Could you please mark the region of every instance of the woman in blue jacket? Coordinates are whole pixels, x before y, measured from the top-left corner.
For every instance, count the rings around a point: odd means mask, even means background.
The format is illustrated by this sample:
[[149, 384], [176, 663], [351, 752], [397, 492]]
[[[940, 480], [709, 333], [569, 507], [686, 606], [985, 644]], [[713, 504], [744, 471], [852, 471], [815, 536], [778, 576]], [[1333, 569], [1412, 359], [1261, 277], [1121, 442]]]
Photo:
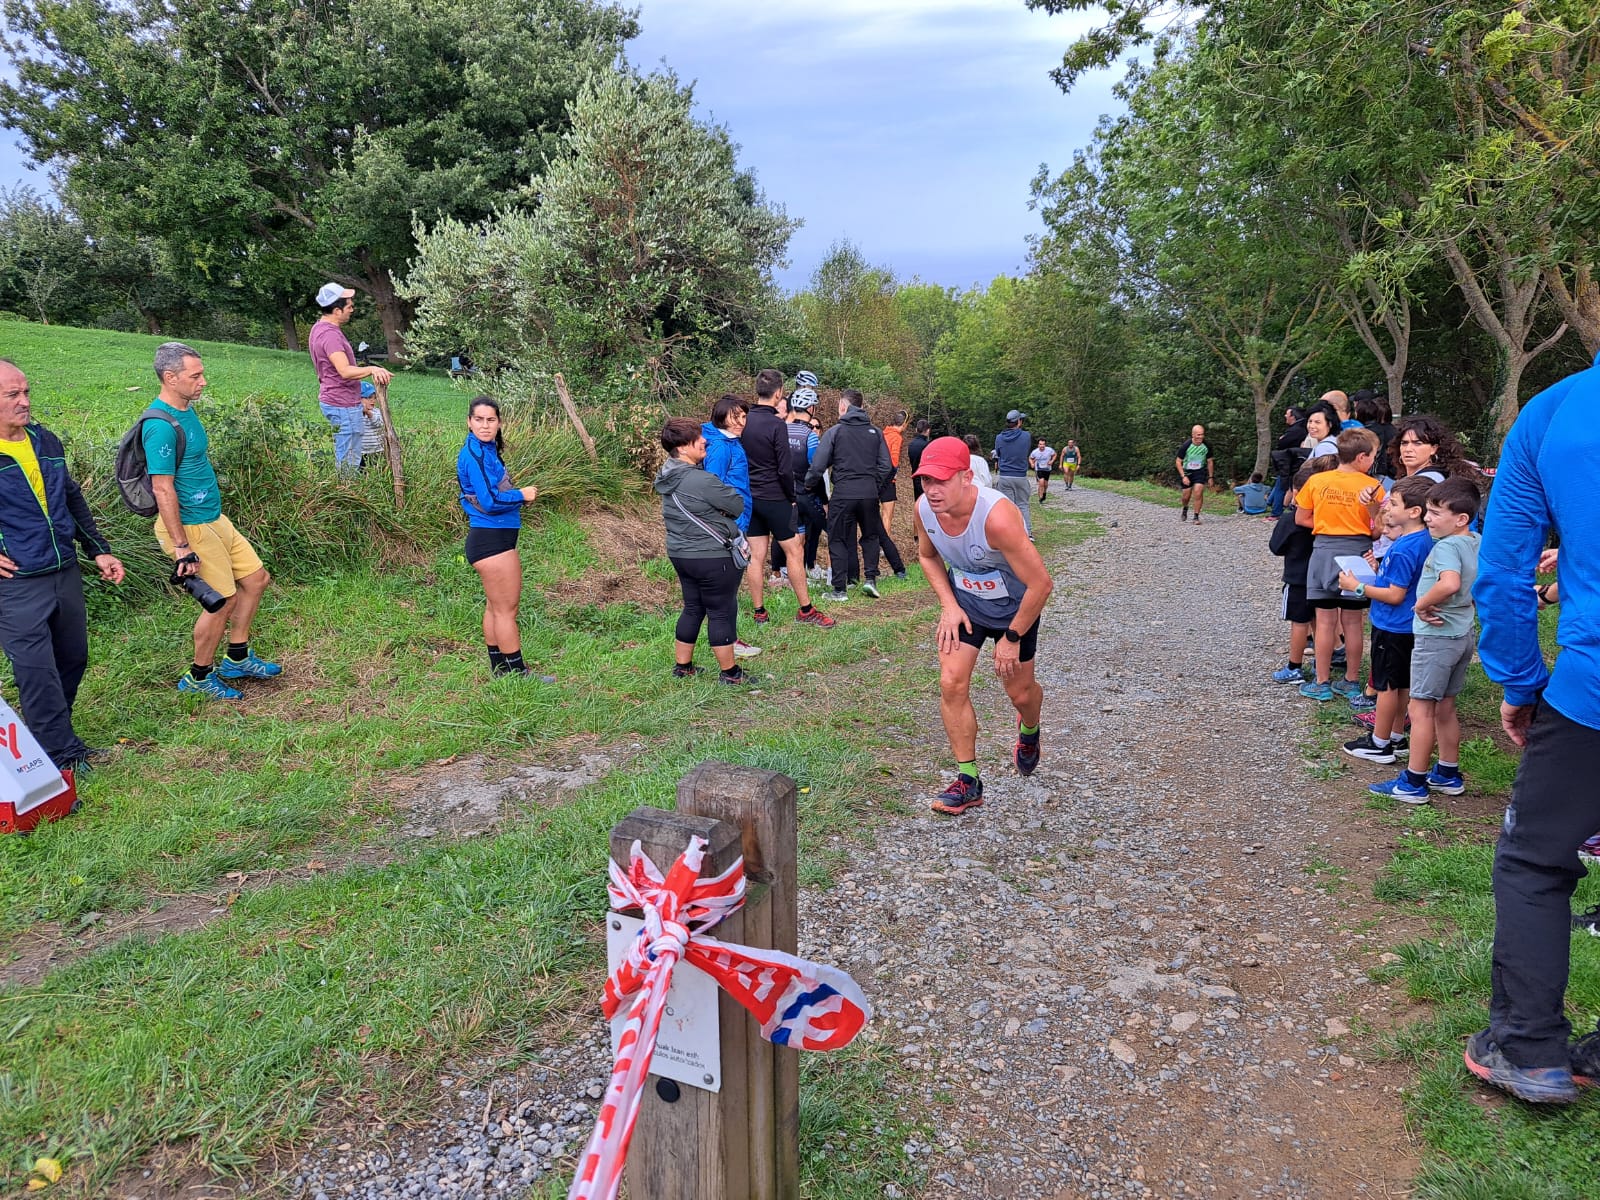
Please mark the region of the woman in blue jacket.
[[464, 555], [482, 579], [486, 600], [483, 627], [492, 674], [527, 676], [531, 673], [523, 661], [517, 620], [523, 579], [517, 547], [522, 507], [536, 499], [537, 487], [513, 488], [501, 456], [504, 448], [498, 402], [482, 394], [472, 400], [469, 407], [468, 434], [457, 459], [457, 475], [461, 491], [460, 504], [470, 520]]

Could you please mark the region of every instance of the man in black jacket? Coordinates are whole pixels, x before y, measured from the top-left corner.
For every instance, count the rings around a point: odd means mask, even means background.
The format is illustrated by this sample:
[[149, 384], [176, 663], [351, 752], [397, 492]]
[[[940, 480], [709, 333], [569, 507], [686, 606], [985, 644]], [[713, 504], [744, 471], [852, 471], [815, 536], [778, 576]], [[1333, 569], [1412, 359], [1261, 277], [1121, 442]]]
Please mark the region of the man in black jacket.
[[1308, 455], [1300, 446], [1307, 436], [1307, 420], [1304, 411], [1295, 405], [1285, 409], [1286, 430], [1279, 438], [1271, 455], [1271, 463], [1275, 476], [1275, 481], [1269, 497], [1269, 506], [1272, 517], [1282, 516], [1286, 492], [1293, 477]]
[[8, 360], [0, 359], [0, 646], [12, 663], [20, 707], [31, 732], [57, 768], [85, 769], [93, 752], [74, 731], [71, 718], [73, 704], [88, 663], [86, 616], [76, 542], [92, 557], [103, 580], [120, 584], [125, 571], [98, 530], [76, 482], [68, 475], [62, 442], [40, 424], [32, 422], [29, 386], [24, 373]]
[[860, 391], [844, 390], [839, 401], [839, 422], [823, 434], [806, 478], [806, 486], [813, 489], [831, 467], [833, 486], [829, 509], [828, 528], [833, 602], [847, 600], [848, 566], [856, 554], [856, 536], [859, 528], [865, 573], [862, 592], [876, 600], [881, 529], [877, 496], [894, 469], [881, 431], [873, 425], [864, 409]]
[[805, 572], [803, 543], [797, 532], [796, 494], [789, 440], [785, 422], [776, 410], [782, 395], [783, 374], [772, 368], [761, 370], [756, 379], [756, 403], [750, 411], [740, 440], [748, 462], [752, 502], [752, 512], [747, 535], [752, 550], [748, 573], [756, 624], [766, 624], [770, 618], [764, 604], [764, 586], [770, 539], [776, 539], [787, 562], [789, 581], [800, 605], [796, 620], [828, 629], [835, 622], [812, 606]]
[[912, 476], [914, 499], [920, 498], [923, 493], [922, 478], [915, 473], [920, 464], [921, 456], [929, 443], [930, 422], [925, 419], [918, 419], [914, 424], [915, 434], [908, 443], [908, 458]]

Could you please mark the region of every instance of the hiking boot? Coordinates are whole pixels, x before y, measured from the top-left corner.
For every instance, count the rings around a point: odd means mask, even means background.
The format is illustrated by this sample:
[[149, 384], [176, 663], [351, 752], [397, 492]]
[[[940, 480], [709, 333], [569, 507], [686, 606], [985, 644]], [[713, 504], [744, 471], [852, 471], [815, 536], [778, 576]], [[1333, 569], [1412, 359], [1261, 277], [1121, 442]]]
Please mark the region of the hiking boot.
[[[1600, 904], [1584, 911], [1572, 915], [1571, 922], [1573, 931], [1587, 934], [1596, 937], [1600, 937]], [[1595, 1049], [1600, 1054], [1600, 1042], [1597, 1042]]]
[[1348, 702], [1351, 709], [1356, 712], [1376, 710], [1376, 698], [1361, 693], [1348, 696]]
[[1371, 733], [1365, 733], [1361, 737], [1344, 743], [1342, 747], [1343, 752], [1353, 757], [1376, 763], [1390, 764], [1396, 761], [1396, 752], [1392, 742], [1380, 747], [1376, 744]]
[[762, 648], [751, 645], [737, 638], [732, 648], [736, 658], [752, 658], [762, 653]]
[[759, 625], [768, 623], [770, 620], [770, 614], [764, 606], [753, 610], [752, 616], [755, 623]]
[[202, 696], [208, 699], [233, 700], [242, 698], [242, 692], [227, 685], [219, 679], [215, 668], [202, 680], [196, 679], [191, 671], [186, 671], [177, 682], [176, 686], [178, 691]]
[[1021, 733], [1021, 720], [1019, 716], [1018, 721], [1018, 734], [1013, 756], [1016, 769], [1023, 776], [1030, 776], [1038, 765], [1041, 757], [1039, 732], [1027, 737]]
[[1468, 1070], [1483, 1081], [1529, 1103], [1540, 1104], [1570, 1104], [1578, 1098], [1578, 1090], [1571, 1067], [1524, 1068], [1512, 1064], [1490, 1037], [1487, 1029], [1468, 1038], [1463, 1057]]
[[690, 663], [676, 663], [673, 668], [672, 673], [675, 678], [684, 678], [696, 676], [703, 673], [703, 668]]
[[1402, 771], [1395, 779], [1369, 785], [1369, 793], [1413, 805], [1428, 804], [1432, 796], [1426, 784], [1410, 782], [1406, 772]]
[[1356, 681], [1340, 678], [1332, 681], [1330, 685], [1332, 689], [1336, 694], [1351, 700], [1363, 694], [1362, 685]]
[[879, 591], [874, 580], [869, 579], [861, 585], [861, 590], [863, 594], [873, 599], [879, 599], [880, 595]]
[[263, 660], [252, 650], [248, 650], [245, 658], [241, 660], [234, 660], [224, 656], [213, 672], [225, 679], [270, 679], [281, 675], [283, 669], [280, 664]]
[[810, 611], [797, 613], [795, 620], [799, 623], [814, 625], [821, 628], [828, 629], [834, 627], [837, 622], [832, 618], [827, 616], [819, 609], [812, 607]]
[[1569, 1061], [1574, 1083], [1581, 1087], [1600, 1086], [1600, 1029], [1575, 1039], [1569, 1046]]
[[[1600, 862], [1600, 833], [1588, 839], [1579, 847], [1578, 852], [1581, 861], [1593, 865]], [[96, 753], [92, 748], [88, 753], [92, 756]]]
[[1273, 682], [1280, 684], [1300, 683], [1304, 681], [1303, 667], [1297, 667], [1286, 664], [1273, 672], [1270, 677]]
[[1426, 784], [1430, 791], [1457, 797], [1465, 792], [1465, 781], [1459, 770], [1445, 773], [1435, 764], [1426, 777]]
[[1300, 695], [1321, 702], [1327, 702], [1334, 699], [1334, 692], [1328, 683], [1318, 683], [1313, 681], [1304, 683], [1298, 689]]
[[949, 815], [959, 815], [969, 809], [981, 806], [983, 802], [983, 786], [980, 779], [958, 774], [955, 780], [938, 796], [930, 804], [932, 811]]

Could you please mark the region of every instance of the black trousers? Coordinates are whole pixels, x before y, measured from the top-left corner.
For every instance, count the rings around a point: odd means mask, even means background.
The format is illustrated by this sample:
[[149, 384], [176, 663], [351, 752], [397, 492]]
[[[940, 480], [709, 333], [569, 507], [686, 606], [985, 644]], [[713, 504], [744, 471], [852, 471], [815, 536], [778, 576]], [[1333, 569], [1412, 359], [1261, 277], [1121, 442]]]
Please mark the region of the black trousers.
[[702, 623], [707, 624], [708, 642], [712, 647], [731, 645], [736, 639], [737, 593], [744, 572], [735, 568], [730, 556], [725, 555], [715, 558], [669, 558], [679, 577], [683, 598], [683, 608], [676, 625], [675, 636], [677, 641], [690, 645], [696, 643]]
[[880, 530], [880, 545], [884, 556], [887, 560], [892, 571], [899, 575], [905, 572], [904, 562], [887, 526], [882, 525], [880, 506], [879, 516]]
[[89, 659], [81, 572], [75, 562], [64, 569], [47, 575], [0, 580], [0, 647], [12, 664], [23, 719], [41, 746], [59, 768], [83, 757], [89, 749], [72, 728], [71, 711]]
[[1492, 969], [1491, 1036], [1514, 1065], [1530, 1068], [1566, 1066], [1570, 1028], [1563, 1006], [1569, 971], [1571, 898], [1585, 871], [1576, 853], [1580, 844], [1600, 830], [1600, 783], [1595, 782], [1594, 765], [1600, 758], [1600, 731], [1572, 721], [1546, 704], [1540, 704], [1530, 728], [1496, 851], [1493, 874], [1496, 921]]
[[836, 492], [830, 501], [828, 525], [831, 583], [834, 590], [843, 591], [848, 585], [850, 564], [855, 561], [858, 530], [866, 578], [873, 581], [878, 575], [881, 528], [879, 508], [876, 495], [860, 498], [841, 498]]
[[805, 567], [809, 570], [815, 567], [819, 545], [827, 520], [825, 501], [813, 494], [801, 493], [798, 502], [801, 517], [805, 525], [804, 538], [804, 557]]

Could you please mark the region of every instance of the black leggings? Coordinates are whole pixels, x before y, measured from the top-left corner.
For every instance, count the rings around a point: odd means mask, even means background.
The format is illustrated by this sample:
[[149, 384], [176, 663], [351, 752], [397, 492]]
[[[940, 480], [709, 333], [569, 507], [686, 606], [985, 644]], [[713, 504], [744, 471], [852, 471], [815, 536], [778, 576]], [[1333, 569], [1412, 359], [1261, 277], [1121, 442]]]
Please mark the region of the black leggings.
[[715, 558], [669, 558], [679, 577], [683, 598], [683, 609], [677, 621], [675, 635], [678, 642], [694, 645], [703, 621], [708, 625], [708, 643], [713, 647], [731, 645], [736, 639], [737, 594], [743, 573], [734, 567], [730, 556], [724, 555]]

